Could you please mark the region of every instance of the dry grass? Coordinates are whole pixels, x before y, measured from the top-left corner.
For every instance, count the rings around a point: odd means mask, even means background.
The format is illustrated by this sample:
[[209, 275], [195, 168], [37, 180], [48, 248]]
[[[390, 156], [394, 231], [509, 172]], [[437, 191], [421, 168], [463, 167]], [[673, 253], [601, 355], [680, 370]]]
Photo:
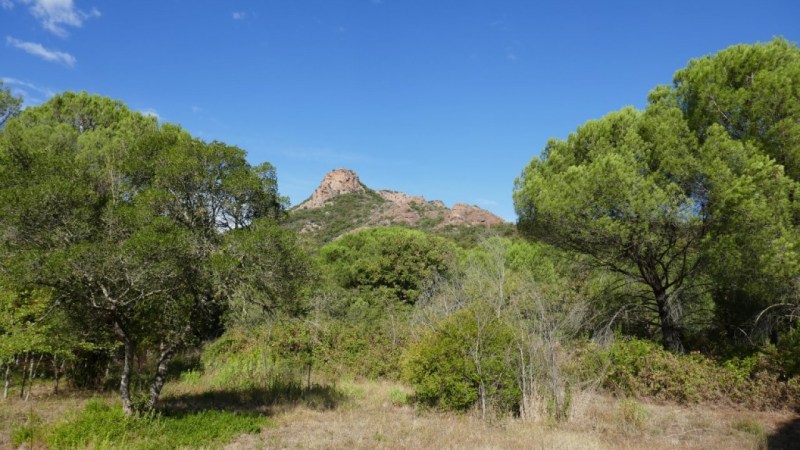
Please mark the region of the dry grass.
[[[631, 400], [621, 401], [604, 395], [588, 394], [574, 398], [575, 410], [572, 420], [565, 424], [533, 423], [511, 418], [499, 418], [487, 423], [474, 415], [458, 415], [419, 410], [404, 403], [411, 391], [405, 386], [388, 382], [345, 382], [337, 386], [347, 399], [333, 407], [325, 407], [317, 402], [298, 401], [257, 408], [274, 419], [278, 426], [264, 428], [258, 435], [242, 435], [227, 445], [227, 449], [284, 448], [306, 448], [387, 449], [391, 448], [560, 449], [743, 449], [767, 448], [767, 437], [785, 424], [800, 424], [796, 414], [781, 412], [756, 412], [704, 406], [689, 407], [643, 403]], [[0, 402], [0, 448], [11, 448], [10, 432], [34, 416], [45, 425], [57, 422], [71, 411], [82, 408], [88, 396], [74, 392], [55, 398], [42, 388], [32, 401], [25, 402], [15, 398]], [[203, 386], [172, 382], [167, 398], [182, 398], [193, 394], [202, 401]], [[782, 440], [770, 440], [771, 448], [792, 448], [795, 428]], [[241, 406], [254, 406], [244, 402]]]
[[350, 399], [345, 405], [333, 410], [323, 410], [298, 407], [287, 411], [275, 418], [279, 426], [265, 430], [259, 435], [243, 436], [228, 445], [228, 449], [270, 448], [351, 449], [409, 448], [544, 449], [672, 449], [676, 448], [717, 449], [757, 449], [766, 447], [766, 434], [795, 415], [788, 413], [757, 413], [728, 409], [690, 408], [667, 405], [637, 404], [644, 413], [636, 424], [626, 423], [624, 409], [630, 407], [610, 397], [598, 395], [586, 395], [576, 400], [576, 414], [571, 422], [563, 424], [530, 423], [511, 418], [503, 418], [487, 423], [472, 415], [457, 415], [418, 410], [406, 405], [399, 406], [391, 400], [400, 386], [385, 382], [357, 382], [343, 385]]

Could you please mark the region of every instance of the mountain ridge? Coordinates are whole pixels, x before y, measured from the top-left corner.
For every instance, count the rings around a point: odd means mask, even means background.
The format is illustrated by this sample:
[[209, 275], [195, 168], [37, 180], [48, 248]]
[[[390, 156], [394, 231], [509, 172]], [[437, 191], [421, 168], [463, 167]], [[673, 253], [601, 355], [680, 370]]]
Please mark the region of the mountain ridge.
[[310, 197], [289, 210], [291, 227], [302, 233], [324, 233], [328, 239], [359, 229], [376, 226], [390, 226], [394, 225], [433, 230], [455, 227], [492, 227], [508, 223], [498, 216], [477, 206], [464, 203], [456, 203], [450, 209], [440, 200], [428, 200], [420, 195], [412, 195], [389, 189], [373, 190], [363, 183], [356, 172], [345, 168], [338, 168], [327, 173]]

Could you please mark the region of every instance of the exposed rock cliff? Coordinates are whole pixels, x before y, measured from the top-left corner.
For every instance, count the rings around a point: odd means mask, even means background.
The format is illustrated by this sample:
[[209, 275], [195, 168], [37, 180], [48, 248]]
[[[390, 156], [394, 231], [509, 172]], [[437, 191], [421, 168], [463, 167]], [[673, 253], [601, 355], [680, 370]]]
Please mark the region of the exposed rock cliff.
[[321, 207], [327, 202], [334, 197], [341, 194], [366, 191], [366, 187], [361, 183], [357, 174], [351, 170], [339, 168], [341, 169], [335, 169], [326, 174], [320, 184], [311, 196], [311, 197], [296, 207], [299, 210], [317, 208]]

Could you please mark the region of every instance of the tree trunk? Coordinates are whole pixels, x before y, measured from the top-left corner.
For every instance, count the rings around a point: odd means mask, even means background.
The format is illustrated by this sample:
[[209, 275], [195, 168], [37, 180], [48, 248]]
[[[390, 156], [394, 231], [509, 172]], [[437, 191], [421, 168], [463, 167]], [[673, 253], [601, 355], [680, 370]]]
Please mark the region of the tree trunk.
[[122, 408], [125, 415], [129, 416], [133, 414], [134, 412], [130, 394], [130, 381], [132, 369], [133, 347], [133, 343], [128, 339], [124, 339], [124, 360], [120, 384], [120, 391], [122, 403]]
[[159, 360], [155, 376], [150, 388], [150, 394], [147, 405], [148, 409], [154, 409], [156, 405], [166, 379], [168, 365], [173, 355], [174, 347], [163, 343], [160, 346], [160, 351]]
[[21, 372], [22, 376], [20, 390], [20, 400], [24, 399], [25, 388], [26, 384], [27, 369], [28, 363], [31, 358], [30, 354], [27, 353], [22, 365], [22, 369]]
[[666, 291], [658, 289], [654, 289], [659, 316], [662, 334], [662, 345], [664, 349], [673, 353], [682, 353], [684, 349], [682, 342], [682, 335], [680, 327], [676, 321], [670, 309], [668, 295]]
[[60, 371], [60, 367], [58, 363], [58, 357], [54, 355], [53, 360], [53, 366], [54, 384], [53, 395], [58, 397], [59, 391], [59, 382], [61, 373]]
[[25, 397], [25, 401], [28, 401], [31, 395], [32, 388], [33, 382], [36, 376], [36, 370], [43, 357], [41, 354], [38, 360], [34, 357], [31, 362], [29, 369], [28, 384], [28, 389], [27, 393]]
[[[6, 365], [6, 368], [4, 376], [4, 385], [3, 398], [7, 400], [8, 394], [8, 392], [10, 384], [10, 371], [12, 363], [10, 362], [9, 361]], [[15, 357], [15, 361], [16, 363], [16, 359]]]

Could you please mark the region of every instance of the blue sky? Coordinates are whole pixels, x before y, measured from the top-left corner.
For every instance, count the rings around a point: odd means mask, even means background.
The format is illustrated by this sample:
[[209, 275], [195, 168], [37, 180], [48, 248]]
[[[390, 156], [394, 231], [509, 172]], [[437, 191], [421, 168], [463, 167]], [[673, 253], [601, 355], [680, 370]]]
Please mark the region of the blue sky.
[[738, 43], [765, 42], [777, 35], [800, 42], [800, 1], [647, 2], [643, 1], [553, 2], [489, 0], [350, 0], [216, 1], [0, 0], [0, 78], [31, 105], [39, 104], [59, 91], [84, 90], [122, 100], [133, 109], [157, 115], [163, 121], [177, 123], [204, 140], [218, 140], [246, 149], [253, 164], [268, 161], [277, 166], [280, 190], [296, 204], [308, 197], [326, 172], [339, 166], [355, 170], [369, 187], [392, 189], [453, 203], [477, 204], [513, 221], [515, 217], [511, 196], [514, 179], [551, 137], [564, 138], [581, 123], [630, 104], [641, 108], [651, 87], [671, 81], [672, 74], [690, 60]]

